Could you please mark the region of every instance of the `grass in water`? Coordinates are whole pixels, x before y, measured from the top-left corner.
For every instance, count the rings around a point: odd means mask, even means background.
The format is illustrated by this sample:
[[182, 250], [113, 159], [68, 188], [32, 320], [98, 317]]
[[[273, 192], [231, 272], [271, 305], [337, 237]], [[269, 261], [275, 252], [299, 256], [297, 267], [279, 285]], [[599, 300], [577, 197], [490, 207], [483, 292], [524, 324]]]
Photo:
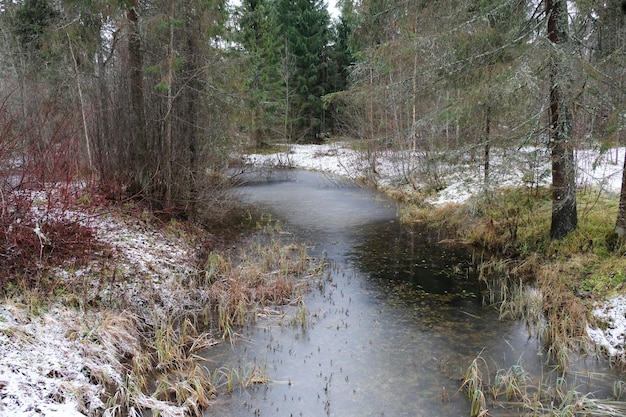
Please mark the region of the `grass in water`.
[[483, 302], [499, 307], [501, 319], [523, 319], [542, 340], [550, 357], [564, 370], [568, 368], [570, 352], [579, 351], [590, 345], [586, 331], [587, 326], [600, 325], [590, 313], [595, 302], [626, 289], [626, 249], [620, 246], [613, 231], [618, 207], [618, 197], [589, 187], [581, 190], [577, 194], [579, 219], [577, 229], [561, 240], [550, 240], [551, 199], [549, 189], [545, 187], [526, 188], [521, 187], [489, 191], [466, 204], [432, 208], [411, 204], [409, 209], [404, 210], [403, 218], [406, 223], [425, 222], [437, 229], [444, 229], [443, 236], [465, 244], [477, 253], [474, 268], [484, 287]]
[[487, 416], [489, 407], [496, 407], [504, 410], [505, 415], [517, 415], [550, 417], [565, 416], [573, 417], [578, 416], [610, 416], [619, 417], [626, 416], [626, 403], [620, 400], [625, 385], [623, 381], [614, 382], [613, 398], [602, 399], [596, 398], [591, 393], [583, 394], [570, 385], [563, 373], [554, 378], [553, 374], [544, 376], [541, 380], [533, 380], [528, 372], [519, 364], [514, 365], [505, 369], [500, 369], [496, 372], [492, 383], [489, 378], [489, 368], [481, 353], [470, 364], [462, 380], [462, 385], [461, 389], [465, 390], [471, 403], [470, 417]]
[[487, 408], [484, 390], [489, 387], [489, 382], [484, 380], [484, 377], [489, 375], [489, 370], [486, 362], [480, 354], [472, 362], [468, 368], [463, 379], [462, 389], [466, 391], [471, 403], [470, 414], [471, 417], [486, 415]]
[[218, 389], [225, 389], [227, 393], [231, 393], [238, 387], [244, 389], [256, 384], [264, 384], [269, 382], [269, 380], [265, 375], [265, 369], [253, 364], [249, 364], [238, 368], [230, 368], [224, 367], [216, 369], [212, 375], [212, 384]]

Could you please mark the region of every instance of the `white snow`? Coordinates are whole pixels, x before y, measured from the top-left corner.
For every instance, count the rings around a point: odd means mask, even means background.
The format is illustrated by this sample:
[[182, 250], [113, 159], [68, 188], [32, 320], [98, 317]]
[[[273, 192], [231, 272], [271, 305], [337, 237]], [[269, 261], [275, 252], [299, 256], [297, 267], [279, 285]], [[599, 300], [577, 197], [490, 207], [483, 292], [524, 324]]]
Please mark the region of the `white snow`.
[[603, 329], [587, 327], [587, 332], [590, 338], [599, 346], [603, 346], [612, 357], [623, 357], [626, 353], [626, 295], [621, 294], [613, 297], [607, 301], [602, 303], [597, 303], [593, 311], [594, 316], [600, 321], [604, 323]]
[[[105, 406], [97, 398], [104, 388], [88, 377], [95, 369], [112, 380], [120, 380], [124, 378], [114, 366], [106, 366], [121, 349], [134, 350], [134, 340], [107, 341], [107, 326], [124, 325], [125, 318], [88, 316], [78, 308], [58, 306], [49, 310], [31, 311], [33, 300], [7, 300], [0, 308], [0, 416], [31, 417], [77, 417], [101, 413]], [[184, 238], [158, 231], [136, 220], [131, 223], [116, 215], [42, 210], [50, 195], [42, 194], [34, 196], [41, 204], [41, 209], [34, 208], [34, 214], [43, 222], [51, 216], [62, 216], [76, 220], [92, 228], [99, 240], [109, 245], [113, 261], [120, 269], [120, 276], [110, 289], [112, 296], [125, 296], [141, 301], [141, 291], [164, 291], [162, 299], [167, 302], [172, 280], [193, 271], [193, 249]], [[388, 151], [371, 154], [359, 153], [340, 143], [319, 145], [291, 145], [288, 152], [268, 155], [245, 155], [248, 164], [272, 166], [286, 166], [332, 173], [360, 181], [365, 179], [381, 187], [411, 187], [419, 189], [428, 179], [428, 172], [420, 167], [425, 155], [407, 152], [399, 154]], [[549, 182], [549, 159], [545, 150], [528, 147], [515, 152], [492, 150], [490, 183], [499, 186]], [[441, 163], [437, 171], [444, 189], [429, 196], [430, 204], [462, 203], [484, 188], [480, 157], [472, 159], [470, 155], [463, 155], [452, 165]], [[601, 154], [595, 151], [577, 151], [579, 186], [590, 185], [612, 192], [620, 192], [624, 148]], [[607, 346], [611, 354], [623, 354], [626, 325], [626, 296], [622, 295], [596, 307], [595, 314], [604, 321], [611, 323], [605, 331], [589, 329], [589, 337], [598, 344]], [[99, 272], [90, 266], [76, 271], [58, 270], [59, 275], [68, 280], [86, 280]]]
[[[132, 353], [139, 350], [139, 339], [132, 337], [128, 330], [136, 327], [131, 316], [124, 313], [86, 313], [79, 307], [56, 306], [47, 311], [45, 299], [41, 301], [42, 307], [37, 311], [31, 311], [38, 301], [10, 299], [0, 305], [0, 417], [72, 417], [101, 415], [106, 408], [99, 398], [105, 388], [96, 379], [90, 380], [89, 375], [96, 372], [100, 380], [107, 380], [122, 384], [124, 377], [118, 358], [126, 352]], [[102, 273], [95, 264], [76, 270], [57, 270], [58, 275], [65, 280], [85, 283], [85, 298], [93, 297], [98, 285], [103, 294], [109, 293], [112, 299], [124, 297], [133, 302], [141, 302], [143, 292], [160, 292], [163, 304], [173, 301], [170, 293], [177, 278], [192, 271], [194, 250], [184, 238], [151, 227], [135, 219], [124, 220], [122, 214], [112, 215], [105, 213], [81, 213], [67, 210], [56, 214], [77, 221], [92, 228], [99, 241], [108, 244], [111, 259], [109, 263], [119, 267], [117, 280], [102, 284]], [[151, 399], [153, 405], [169, 415], [183, 415], [182, 410], [173, 410], [171, 405]], [[55, 210], [39, 211], [35, 209], [35, 216], [41, 215], [40, 222], [45, 222]], [[47, 198], [39, 194], [38, 199]]]
[[0, 356], [0, 381], [4, 386], [0, 393], [0, 416], [84, 416], [77, 409], [77, 401], [90, 401], [88, 408], [102, 408], [102, 404], [97, 398], [102, 388], [89, 383], [84, 373], [85, 359], [81, 357], [80, 340], [68, 340], [66, 334], [73, 326], [73, 319], [68, 319], [65, 313], [58, 310], [52, 311], [40, 317], [26, 318], [11, 314], [11, 310], [19, 310], [15, 307], [5, 306], [0, 311]]
[[[422, 188], [428, 180], [429, 171], [422, 167], [426, 156], [422, 153], [406, 151], [400, 154], [390, 151], [377, 151], [368, 155], [358, 152], [340, 142], [320, 145], [287, 145], [288, 151], [270, 154], [245, 154], [245, 162], [255, 166], [267, 166], [297, 168], [331, 173], [357, 180], [366, 179], [381, 187], [408, 187], [411, 178], [415, 180], [412, 185]], [[514, 151], [492, 149], [490, 161], [490, 183], [499, 186], [520, 186], [534, 181], [541, 185], [550, 184], [550, 162], [547, 150], [533, 147], [524, 147]], [[454, 164], [447, 164], [444, 155], [435, 170], [445, 186], [439, 191], [429, 196], [427, 201], [434, 205], [464, 202], [484, 189], [482, 162], [479, 157], [473, 158], [466, 156], [458, 157]], [[625, 147], [602, 153], [592, 150], [577, 151], [575, 155], [578, 167], [578, 186], [588, 185], [601, 188], [609, 192], [620, 192]]]

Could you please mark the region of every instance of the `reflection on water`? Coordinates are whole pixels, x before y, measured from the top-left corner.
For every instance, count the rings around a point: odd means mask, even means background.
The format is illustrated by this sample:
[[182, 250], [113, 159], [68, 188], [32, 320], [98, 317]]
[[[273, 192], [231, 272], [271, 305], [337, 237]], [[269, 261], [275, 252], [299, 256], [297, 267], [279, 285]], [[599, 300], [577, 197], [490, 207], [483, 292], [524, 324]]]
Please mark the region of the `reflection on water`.
[[[480, 353], [494, 371], [517, 364], [540, 375], [543, 361], [537, 339], [529, 336], [522, 322], [498, 322], [496, 312], [480, 306], [475, 280], [454, 273], [455, 266], [467, 264], [470, 255], [461, 250], [434, 244], [425, 236], [404, 230], [397, 224], [393, 205], [371, 192], [309, 172], [289, 171], [289, 176], [279, 181], [260, 182], [241, 188], [242, 195], [280, 217], [293, 240], [308, 242], [314, 255], [327, 257], [331, 264], [327, 275], [311, 286], [312, 291], [303, 297], [310, 317], [306, 331], [289, 319], [297, 314], [296, 307], [285, 307], [280, 314], [259, 320], [243, 329], [244, 340], [232, 346], [225, 343], [207, 351], [207, 366], [245, 367], [255, 363], [274, 382], [219, 396], [217, 402], [205, 412], [206, 416], [467, 416], [470, 404], [460, 390], [460, 380], [472, 360]], [[499, 415], [495, 408], [489, 415]]]

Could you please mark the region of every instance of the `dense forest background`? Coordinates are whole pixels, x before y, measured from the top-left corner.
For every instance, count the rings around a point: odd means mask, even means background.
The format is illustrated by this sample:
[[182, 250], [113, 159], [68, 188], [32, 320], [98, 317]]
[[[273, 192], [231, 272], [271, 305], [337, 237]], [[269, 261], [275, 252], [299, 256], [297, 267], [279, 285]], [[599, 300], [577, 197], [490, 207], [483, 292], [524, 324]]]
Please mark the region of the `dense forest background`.
[[[409, 151], [402, 163], [407, 186], [422, 184], [438, 189], [437, 164], [467, 157], [484, 167], [484, 182], [488, 187], [491, 147], [515, 150], [522, 146], [538, 146], [551, 154], [553, 211], [551, 237], [559, 239], [575, 228], [577, 220], [573, 154], [576, 149], [593, 147], [608, 150], [624, 140], [626, 61], [625, 2], [581, 0], [445, 0], [436, 2], [419, 0], [343, 0], [338, 3], [339, 16], [332, 20], [322, 0], [245, 0], [236, 6], [220, 0], [26, 0], [0, 2], [0, 154], [3, 208], [10, 190], [22, 185], [86, 179], [114, 193], [137, 195], [156, 208], [194, 219], [216, 208], [214, 195], [231, 154], [245, 146], [263, 147], [273, 143], [317, 142], [332, 136], [358, 141], [364, 152], [374, 154], [379, 148]], [[621, 204], [616, 226], [618, 235], [626, 231], [626, 204]]]

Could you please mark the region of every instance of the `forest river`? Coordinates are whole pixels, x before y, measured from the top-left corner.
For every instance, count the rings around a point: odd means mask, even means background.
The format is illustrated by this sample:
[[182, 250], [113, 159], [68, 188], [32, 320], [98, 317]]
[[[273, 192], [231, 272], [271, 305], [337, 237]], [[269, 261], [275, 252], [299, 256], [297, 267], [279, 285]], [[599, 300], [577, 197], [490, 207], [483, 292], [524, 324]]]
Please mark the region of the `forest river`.
[[[296, 321], [277, 315], [259, 319], [242, 330], [242, 338], [233, 345], [226, 343], [210, 350], [206, 366], [244, 368], [254, 366], [262, 367], [270, 382], [218, 396], [217, 402], [205, 412], [205, 416], [304, 416], [469, 416], [470, 404], [460, 382], [470, 363], [480, 354], [493, 375], [499, 369], [519, 365], [539, 380], [554, 371], [546, 363], [546, 357], [537, 338], [530, 335], [524, 323], [519, 321], [500, 321], [494, 308], [482, 307], [480, 290], [475, 279], [463, 273], [472, 258], [465, 249], [441, 245], [417, 231], [410, 231], [400, 225], [394, 204], [375, 192], [318, 173], [290, 170], [273, 172], [249, 182], [238, 190], [247, 202], [254, 203], [281, 221], [285, 242], [305, 242], [312, 256], [325, 258], [329, 264], [324, 275], [302, 298], [307, 311], [306, 328]], [[610, 373], [606, 364], [588, 357], [578, 360], [570, 385], [580, 391], [600, 393], [594, 375]], [[488, 404], [490, 416], [520, 415], [496, 404]], [[281, 311], [296, 318], [298, 306], [288, 306]]]

